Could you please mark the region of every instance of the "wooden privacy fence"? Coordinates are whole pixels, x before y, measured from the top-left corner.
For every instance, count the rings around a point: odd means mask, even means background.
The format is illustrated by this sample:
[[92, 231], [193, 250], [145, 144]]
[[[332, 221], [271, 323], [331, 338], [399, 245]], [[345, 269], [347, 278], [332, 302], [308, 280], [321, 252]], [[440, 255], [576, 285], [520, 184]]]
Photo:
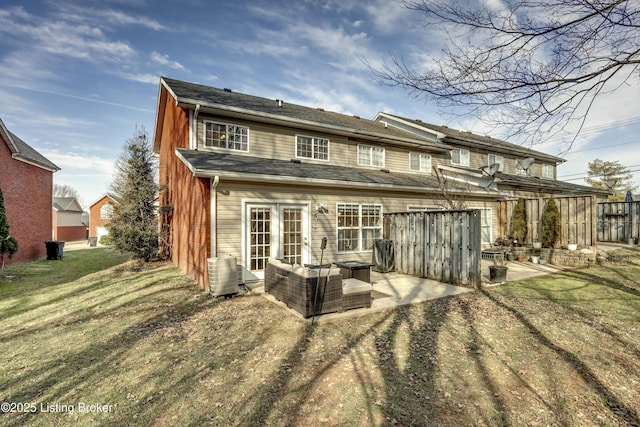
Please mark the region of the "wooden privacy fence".
[[597, 212], [598, 223], [597, 232], [598, 240], [604, 242], [627, 242], [631, 239], [640, 238], [640, 201], [632, 202], [614, 202], [598, 203]]
[[[560, 214], [561, 230], [560, 246], [565, 246], [570, 243], [574, 243], [581, 247], [596, 247], [597, 237], [596, 227], [597, 223], [597, 203], [594, 196], [576, 196], [574, 197], [562, 197], [554, 198]], [[543, 212], [549, 198], [524, 199], [527, 216], [527, 237], [525, 242], [519, 242], [529, 245], [534, 241], [540, 241], [541, 235], [541, 221]], [[499, 232], [501, 236], [510, 236], [514, 209], [516, 205], [516, 200], [498, 201], [498, 210]]]
[[408, 212], [384, 214], [384, 237], [394, 242], [396, 272], [454, 284], [472, 286], [478, 289], [481, 283], [480, 261], [481, 257], [481, 219], [479, 210], [458, 211]]

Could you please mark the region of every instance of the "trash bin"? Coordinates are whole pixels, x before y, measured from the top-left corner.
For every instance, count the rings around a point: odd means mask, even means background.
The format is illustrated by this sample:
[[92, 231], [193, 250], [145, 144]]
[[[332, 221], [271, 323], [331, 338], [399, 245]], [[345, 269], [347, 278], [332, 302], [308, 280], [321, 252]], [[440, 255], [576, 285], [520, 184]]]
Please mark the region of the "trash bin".
[[97, 243], [97, 237], [89, 237], [88, 239], [88, 243], [90, 247], [96, 247]]
[[47, 260], [57, 260], [62, 259], [63, 253], [64, 241], [45, 241], [47, 253]]

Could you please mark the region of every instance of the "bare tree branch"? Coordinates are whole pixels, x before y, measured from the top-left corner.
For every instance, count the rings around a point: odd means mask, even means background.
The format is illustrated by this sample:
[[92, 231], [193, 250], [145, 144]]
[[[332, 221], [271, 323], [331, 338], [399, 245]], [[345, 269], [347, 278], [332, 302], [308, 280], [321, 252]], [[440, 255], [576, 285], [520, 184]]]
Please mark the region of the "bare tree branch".
[[401, 0], [404, 6], [423, 15], [425, 28], [440, 30], [447, 42], [439, 56], [432, 56], [431, 65], [419, 70], [396, 56], [374, 73], [382, 83], [406, 88], [414, 96], [431, 100], [448, 110], [463, 109], [466, 114], [474, 114], [480, 119], [507, 132], [507, 136], [528, 135], [532, 144], [549, 137], [549, 131], [559, 132], [569, 127], [581, 129], [597, 95], [617, 89], [622, 84], [637, 80], [640, 63], [640, 3], [632, 0], [504, 0], [500, 2], [468, 2], [444, 0]]

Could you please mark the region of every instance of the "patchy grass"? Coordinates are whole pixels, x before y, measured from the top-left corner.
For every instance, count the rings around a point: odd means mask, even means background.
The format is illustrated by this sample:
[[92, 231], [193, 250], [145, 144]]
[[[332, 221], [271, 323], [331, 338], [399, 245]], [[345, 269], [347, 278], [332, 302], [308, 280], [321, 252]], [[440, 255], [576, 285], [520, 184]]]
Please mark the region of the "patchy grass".
[[[35, 405], [35, 412], [0, 414], [0, 424], [8, 426], [29, 425], [273, 425], [277, 426], [360, 425], [638, 425], [640, 416], [640, 252], [628, 252], [623, 262], [539, 278], [360, 317], [318, 324], [311, 327], [258, 295], [218, 300], [198, 292], [195, 285], [168, 264], [137, 265], [126, 263], [122, 256], [99, 248], [65, 253], [65, 260], [26, 264], [0, 272], [0, 345], [3, 349], [0, 370], [0, 401]], [[106, 413], [80, 413], [81, 406], [98, 403]]]

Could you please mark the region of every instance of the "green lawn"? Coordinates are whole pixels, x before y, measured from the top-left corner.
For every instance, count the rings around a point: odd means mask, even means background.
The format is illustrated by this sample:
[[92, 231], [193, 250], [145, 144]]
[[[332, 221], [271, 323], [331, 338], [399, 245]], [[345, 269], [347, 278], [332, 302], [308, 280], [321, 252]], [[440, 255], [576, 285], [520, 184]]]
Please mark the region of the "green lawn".
[[169, 264], [141, 265], [103, 247], [66, 252], [63, 260], [30, 263], [0, 270], [0, 400], [19, 412], [0, 414], [0, 426], [119, 425], [197, 426], [206, 425], [342, 426], [383, 425], [545, 425], [639, 425], [640, 417], [640, 251], [627, 251], [625, 261], [524, 281], [477, 292], [342, 320], [317, 324], [313, 328], [259, 295], [216, 299], [200, 293], [194, 283]]

